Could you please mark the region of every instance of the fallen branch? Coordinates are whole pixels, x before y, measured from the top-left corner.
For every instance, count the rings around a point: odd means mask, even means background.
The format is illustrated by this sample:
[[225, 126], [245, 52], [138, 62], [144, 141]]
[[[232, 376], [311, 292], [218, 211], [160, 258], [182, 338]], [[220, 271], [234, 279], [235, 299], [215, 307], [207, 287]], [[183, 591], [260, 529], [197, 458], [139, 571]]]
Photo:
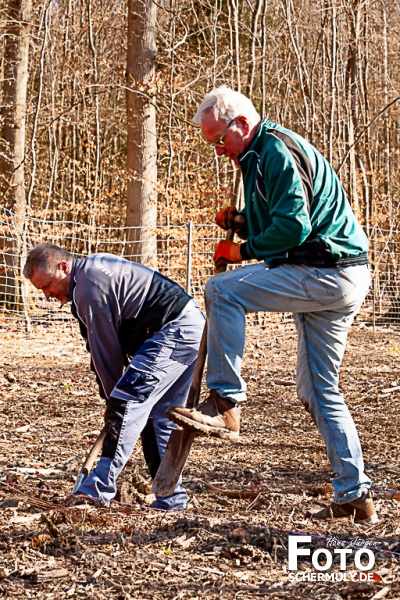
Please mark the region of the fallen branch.
[[213, 493], [224, 495], [224, 496], [236, 499], [241, 499], [245, 498], [250, 499], [254, 499], [267, 494], [294, 494], [301, 495], [304, 493], [314, 496], [325, 495], [323, 496], [330, 495], [332, 491], [332, 485], [300, 485], [279, 490], [273, 490], [265, 488], [260, 489], [260, 487], [254, 490], [240, 489], [226, 490], [213, 485], [204, 481], [201, 482]]

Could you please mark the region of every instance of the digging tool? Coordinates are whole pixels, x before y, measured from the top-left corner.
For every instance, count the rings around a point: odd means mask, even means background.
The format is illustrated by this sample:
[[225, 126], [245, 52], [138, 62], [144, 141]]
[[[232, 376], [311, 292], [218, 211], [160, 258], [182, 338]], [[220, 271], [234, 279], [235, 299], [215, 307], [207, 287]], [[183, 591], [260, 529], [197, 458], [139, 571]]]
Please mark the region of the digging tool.
[[105, 437], [106, 431], [106, 427], [104, 426], [101, 431], [97, 439], [93, 445], [83, 464], [80, 472], [77, 478], [74, 486], [73, 493], [77, 491], [87, 477], [91, 470], [96, 460], [102, 449], [103, 443]]
[[[200, 435], [205, 435], [182, 427], [176, 427], [171, 434], [164, 454], [152, 485], [152, 492], [160, 497], [165, 497], [169, 496], [173, 493], [185, 464], [195, 438]], [[198, 354], [196, 361], [191, 385], [186, 405], [189, 408], [194, 408], [198, 403], [200, 394], [202, 377], [207, 353], [207, 321], [206, 323], [203, 332]], [[228, 262], [219, 261], [215, 269], [216, 273], [225, 272]], [[230, 228], [225, 236], [227, 240], [233, 240], [233, 232]]]

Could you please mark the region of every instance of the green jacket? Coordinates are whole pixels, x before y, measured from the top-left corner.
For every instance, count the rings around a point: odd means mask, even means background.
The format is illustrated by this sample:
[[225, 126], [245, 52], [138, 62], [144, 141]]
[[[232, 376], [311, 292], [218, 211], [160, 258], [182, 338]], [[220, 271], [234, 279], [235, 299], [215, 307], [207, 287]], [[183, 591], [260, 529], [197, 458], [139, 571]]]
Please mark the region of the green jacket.
[[316, 255], [327, 258], [327, 267], [339, 260], [343, 265], [347, 261], [358, 264], [367, 262], [368, 241], [351, 208], [343, 188], [331, 165], [313, 146], [300, 136], [263, 118], [253, 142], [238, 158], [243, 177], [245, 197], [245, 208], [241, 211], [246, 219], [246, 227], [239, 236], [247, 242], [241, 246], [242, 257], [263, 260], [270, 266], [286, 262], [302, 264], [319, 264]]

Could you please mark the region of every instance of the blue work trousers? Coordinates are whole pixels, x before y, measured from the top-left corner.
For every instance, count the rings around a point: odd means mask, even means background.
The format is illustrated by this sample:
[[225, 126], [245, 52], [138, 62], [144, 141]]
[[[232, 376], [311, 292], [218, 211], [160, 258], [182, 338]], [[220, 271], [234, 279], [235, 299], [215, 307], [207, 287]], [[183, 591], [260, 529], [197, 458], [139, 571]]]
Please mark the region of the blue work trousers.
[[208, 352], [207, 387], [216, 390], [223, 397], [228, 397], [239, 403], [246, 401], [246, 385], [240, 374], [245, 341], [245, 314], [260, 311], [293, 313], [298, 335], [297, 366], [297, 394], [311, 415], [326, 445], [328, 457], [332, 468], [337, 475], [333, 482], [336, 503], [346, 503], [359, 497], [372, 485], [365, 473], [361, 446], [355, 425], [339, 389], [339, 369], [343, 357], [348, 331], [370, 285], [369, 265], [361, 265], [342, 268], [317, 268], [308, 266], [284, 265], [271, 269], [266, 268], [265, 264], [258, 263], [226, 272], [212, 277], [206, 284], [206, 298], [208, 329]]
[[[191, 303], [190, 308], [179, 318], [168, 323], [145, 342], [132, 359], [111, 394], [106, 420], [107, 432], [102, 453], [97, 465], [77, 491], [103, 501], [106, 505], [113, 499], [117, 491], [116, 482], [117, 478], [129, 459], [139, 437], [144, 430], [148, 433], [150, 424], [155, 439], [158, 462], [164, 454], [171, 432], [177, 426], [164, 415], [170, 406], [184, 406], [189, 392], [196, 358], [204, 326], [205, 319], [197, 305]], [[168, 510], [181, 510], [186, 507], [187, 495], [179, 480], [173, 494], [168, 497], [157, 497], [151, 507]]]

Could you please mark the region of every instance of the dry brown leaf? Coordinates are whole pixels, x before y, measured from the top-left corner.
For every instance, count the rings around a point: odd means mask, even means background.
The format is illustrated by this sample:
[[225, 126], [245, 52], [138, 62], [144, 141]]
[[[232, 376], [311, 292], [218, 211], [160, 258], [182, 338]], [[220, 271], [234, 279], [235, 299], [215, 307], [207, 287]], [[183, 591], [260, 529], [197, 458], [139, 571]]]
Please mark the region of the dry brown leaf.
[[32, 539], [30, 544], [32, 548], [37, 548], [41, 546], [47, 541], [52, 539], [52, 537], [48, 534], [39, 534], [39, 535]]

